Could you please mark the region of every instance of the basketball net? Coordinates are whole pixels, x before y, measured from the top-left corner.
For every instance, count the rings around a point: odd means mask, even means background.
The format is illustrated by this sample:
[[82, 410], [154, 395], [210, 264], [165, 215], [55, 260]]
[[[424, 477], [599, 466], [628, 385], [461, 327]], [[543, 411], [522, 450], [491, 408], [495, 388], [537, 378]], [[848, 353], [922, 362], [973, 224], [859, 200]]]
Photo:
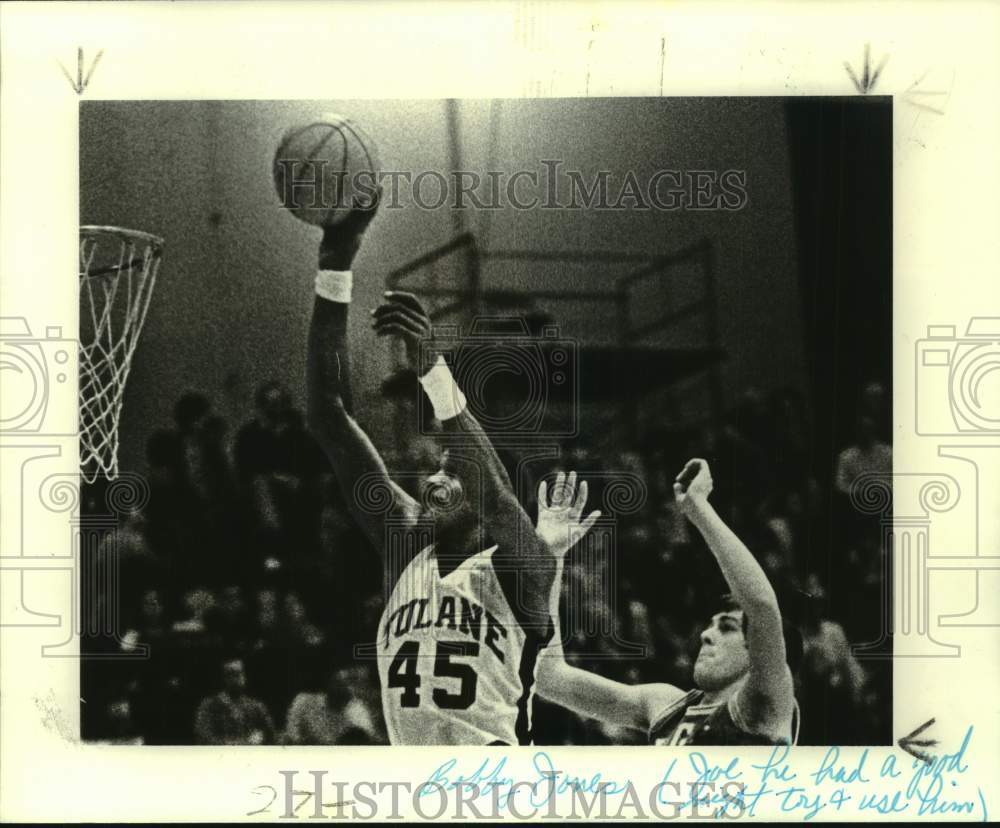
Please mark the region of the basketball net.
[[81, 476], [91, 484], [102, 474], [113, 480], [118, 474], [118, 427], [125, 387], [134, 353], [147, 313], [162, 255], [163, 240], [150, 234], [114, 227], [80, 227], [80, 252], [79, 415]]

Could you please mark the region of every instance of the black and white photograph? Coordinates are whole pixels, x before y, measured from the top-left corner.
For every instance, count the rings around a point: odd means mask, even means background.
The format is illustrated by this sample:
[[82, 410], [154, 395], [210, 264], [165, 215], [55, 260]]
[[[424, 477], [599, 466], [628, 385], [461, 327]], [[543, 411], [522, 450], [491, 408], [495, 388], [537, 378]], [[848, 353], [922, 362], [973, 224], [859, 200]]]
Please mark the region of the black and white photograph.
[[1000, 6], [975, 2], [866, 4], [593, 0], [143, 2], [6, 2], [0, 11], [0, 821], [29, 823], [564, 820], [989, 821], [997, 816], [1000, 600], [1000, 368], [998, 108]]
[[893, 97], [857, 96], [489, 99], [81, 101], [79, 112], [81, 557], [80, 731], [83, 741], [111, 745], [771, 746], [892, 745], [891, 558], [879, 520], [856, 506], [860, 485], [893, 470]]

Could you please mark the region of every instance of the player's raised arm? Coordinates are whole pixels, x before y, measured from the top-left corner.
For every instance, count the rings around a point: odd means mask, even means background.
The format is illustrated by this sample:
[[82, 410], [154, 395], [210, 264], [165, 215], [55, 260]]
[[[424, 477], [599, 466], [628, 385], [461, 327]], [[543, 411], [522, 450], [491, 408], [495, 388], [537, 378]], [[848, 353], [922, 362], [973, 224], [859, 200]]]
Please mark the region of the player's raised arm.
[[674, 483], [675, 498], [684, 513], [700, 532], [719, 564], [733, 597], [745, 614], [749, 669], [746, 681], [735, 694], [734, 703], [742, 722], [754, 732], [780, 731], [789, 718], [794, 705], [793, 682], [787, 662], [781, 613], [775, 592], [765, 573], [749, 550], [723, 521], [708, 501], [713, 481], [705, 460], [695, 459], [688, 462]]
[[[430, 319], [417, 297], [411, 293], [400, 291], [390, 291], [385, 294], [386, 302], [376, 310], [374, 324], [376, 331], [384, 334], [391, 333], [401, 336], [406, 344], [408, 360], [418, 376], [442, 424], [444, 434], [459, 434], [463, 436], [461, 447], [472, 447], [471, 459], [484, 473], [488, 496], [499, 497], [502, 493], [514, 497], [513, 486], [505, 469], [491, 442], [473, 415], [468, 411], [464, 396], [452, 378], [450, 370], [441, 357], [433, 364], [420, 364], [423, 357], [432, 352], [433, 330]], [[464, 470], [457, 467], [453, 473], [462, 477]], [[421, 342], [426, 351], [420, 354]]]
[[466, 401], [442, 356], [428, 366], [424, 357], [433, 338], [431, 320], [414, 294], [393, 290], [386, 294], [384, 303], [375, 311], [374, 328], [381, 335], [398, 334], [406, 345], [407, 357], [442, 424], [444, 443], [448, 444], [450, 436], [457, 436], [455, 453], [461, 453], [463, 462], [454, 464], [451, 470], [470, 497], [481, 486], [482, 496], [478, 518], [499, 547], [493, 560], [502, 569], [518, 569], [523, 589], [519, 589], [515, 612], [522, 611], [541, 627], [547, 615], [550, 581], [555, 566], [546, 545], [540, 541], [529, 518], [516, 497], [509, 477], [488, 436], [467, 407]]
[[657, 683], [631, 685], [609, 679], [568, 664], [565, 659], [559, 622], [559, 607], [565, 554], [587, 534], [601, 514], [598, 510], [581, 519], [588, 494], [587, 481], [581, 481], [578, 489], [575, 471], [567, 476], [560, 471], [550, 492], [545, 479], [539, 483], [537, 533], [546, 544], [556, 560], [556, 574], [550, 593], [550, 612], [556, 626], [552, 642], [540, 655], [538, 671], [538, 692], [543, 698], [587, 717], [615, 725], [648, 731], [654, 715], [685, 694], [673, 685]]
[[394, 494], [393, 511], [416, 520], [418, 508], [414, 500], [390, 479], [383, 461], [367, 436], [351, 415], [352, 399], [349, 382], [349, 355], [347, 329], [352, 285], [351, 267], [365, 231], [375, 212], [377, 204], [371, 208], [354, 210], [342, 223], [325, 228], [319, 252], [319, 270], [316, 281], [316, 294], [308, 341], [307, 374], [309, 427], [328, 456], [344, 496], [354, 516], [378, 550], [383, 551], [385, 513], [373, 513], [359, 507], [355, 490], [360, 481], [361, 485], [383, 485]]

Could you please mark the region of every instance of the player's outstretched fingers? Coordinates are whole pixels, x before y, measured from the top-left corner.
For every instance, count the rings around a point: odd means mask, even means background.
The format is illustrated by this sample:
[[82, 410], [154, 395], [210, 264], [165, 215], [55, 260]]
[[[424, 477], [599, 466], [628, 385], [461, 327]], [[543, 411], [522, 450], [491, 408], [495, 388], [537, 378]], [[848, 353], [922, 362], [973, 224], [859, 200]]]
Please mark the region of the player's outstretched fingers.
[[425, 316], [426, 312], [418, 298], [412, 293], [404, 291], [386, 291], [384, 294], [385, 298], [403, 305], [409, 309], [421, 315]]
[[565, 472], [558, 472], [552, 489], [551, 504], [554, 507], [561, 507], [565, 498]]
[[417, 337], [423, 336], [424, 332], [422, 326], [408, 315], [394, 310], [390, 310], [376, 316], [372, 322], [372, 326], [378, 332], [384, 327], [391, 324], [399, 327], [406, 331], [409, 335]]
[[596, 510], [586, 517], [586, 518], [580, 525], [580, 535], [581, 537], [587, 533], [601, 516], [601, 510]]
[[422, 327], [429, 328], [429, 320], [426, 315], [413, 309], [407, 305], [399, 301], [390, 299], [383, 302], [372, 311], [373, 316], [378, 317], [386, 313], [393, 312], [404, 314]]
[[539, 484], [537, 492], [538, 509], [544, 509], [548, 508], [548, 498], [547, 489], [548, 489], [546, 480], [543, 478]]
[[415, 334], [410, 330], [397, 323], [391, 322], [387, 322], [377, 325], [373, 325], [376, 336], [382, 337], [392, 335], [397, 335], [406, 340], [412, 340]]
[[574, 519], [579, 519], [587, 500], [588, 490], [588, 486], [587, 481], [581, 481], [574, 500], [571, 507], [571, 514]]

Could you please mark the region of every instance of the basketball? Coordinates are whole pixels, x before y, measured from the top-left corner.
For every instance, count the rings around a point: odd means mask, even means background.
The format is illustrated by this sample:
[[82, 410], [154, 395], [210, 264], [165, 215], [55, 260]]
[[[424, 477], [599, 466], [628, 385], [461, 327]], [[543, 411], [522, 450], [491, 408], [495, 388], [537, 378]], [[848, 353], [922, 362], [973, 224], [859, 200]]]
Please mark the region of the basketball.
[[341, 115], [325, 114], [313, 120], [289, 127], [285, 132], [275, 154], [273, 167], [274, 181], [281, 204], [300, 220], [318, 226], [333, 226], [343, 220], [352, 209], [367, 206], [371, 203], [379, 177], [380, 167], [375, 142], [358, 124]]

